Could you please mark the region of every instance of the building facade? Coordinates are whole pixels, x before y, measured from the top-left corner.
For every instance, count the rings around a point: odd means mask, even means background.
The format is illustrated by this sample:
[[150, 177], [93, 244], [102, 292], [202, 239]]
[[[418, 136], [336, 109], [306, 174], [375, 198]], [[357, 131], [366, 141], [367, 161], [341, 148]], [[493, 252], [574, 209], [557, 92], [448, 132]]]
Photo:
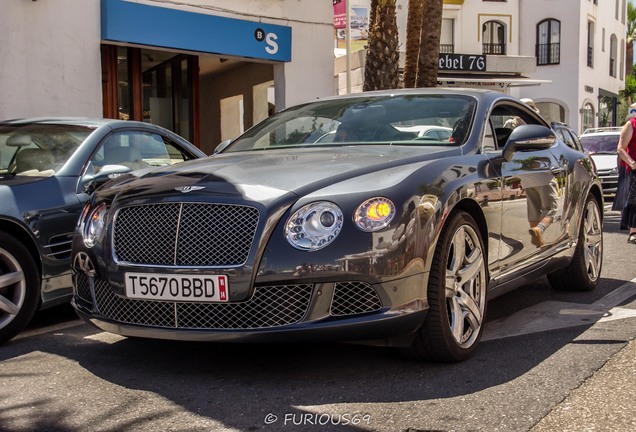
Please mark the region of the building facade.
[[[626, 63], [626, 22], [627, 0], [444, 0], [438, 77], [440, 87], [471, 87], [493, 89], [521, 98], [532, 98], [548, 120], [566, 122], [580, 133], [590, 127], [621, 125], [624, 119], [618, 118], [618, 93], [624, 86]], [[351, 53], [350, 68], [345, 67], [344, 56], [336, 59], [336, 92], [346, 93], [347, 73], [351, 91], [361, 91], [363, 82], [364, 50]], [[397, 0], [397, 17], [400, 47], [405, 47], [408, 0]], [[363, 11], [369, 0], [350, 0], [353, 7]]]
[[526, 54], [534, 54], [537, 60], [537, 67], [532, 76], [550, 81], [538, 87], [522, 89], [517, 95], [534, 99], [544, 116], [552, 120], [565, 121], [581, 134], [586, 128], [622, 125], [625, 120], [618, 117], [618, 94], [624, 88], [626, 64], [626, 26], [627, 0], [519, 0], [519, 12], [524, 18], [521, 25], [520, 51]]
[[178, 133], [210, 153], [220, 141], [234, 137], [275, 110], [333, 93], [333, 11], [331, 3], [290, 0], [50, 0], [3, 0], [0, 8], [0, 119], [37, 116], [77, 116], [134, 119], [161, 125]]

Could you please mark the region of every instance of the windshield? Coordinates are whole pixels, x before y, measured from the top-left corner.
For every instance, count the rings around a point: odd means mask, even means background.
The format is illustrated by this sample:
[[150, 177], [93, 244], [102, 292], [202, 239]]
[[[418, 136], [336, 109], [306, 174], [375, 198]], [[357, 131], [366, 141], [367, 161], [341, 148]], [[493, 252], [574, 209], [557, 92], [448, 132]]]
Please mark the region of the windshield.
[[71, 125], [51, 125], [36, 124], [23, 126], [0, 126], [0, 174], [12, 173], [17, 175], [38, 176], [52, 176], [60, 169], [84, 140], [89, 136], [93, 129], [87, 127]]
[[589, 136], [581, 135], [579, 138], [586, 152], [593, 154], [603, 153], [612, 154], [616, 154], [620, 134], [613, 134], [611, 135], [605, 135]]
[[458, 146], [464, 143], [472, 123], [477, 101], [473, 97], [461, 95], [437, 94], [405, 95], [363, 96], [319, 101], [291, 108], [274, 115], [245, 133], [226, 148], [223, 152], [230, 152], [301, 147], [334, 146], [369, 144]]

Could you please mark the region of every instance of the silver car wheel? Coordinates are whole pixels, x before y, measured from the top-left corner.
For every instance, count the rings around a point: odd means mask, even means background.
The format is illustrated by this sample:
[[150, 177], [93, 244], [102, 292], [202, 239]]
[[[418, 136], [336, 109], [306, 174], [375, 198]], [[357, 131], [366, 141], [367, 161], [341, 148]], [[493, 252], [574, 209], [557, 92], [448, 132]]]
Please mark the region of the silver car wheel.
[[21, 266], [17, 259], [5, 249], [0, 248], [0, 329], [6, 327], [17, 315], [20, 311], [24, 303], [27, 292], [27, 284], [25, 276]]
[[591, 281], [596, 281], [600, 275], [602, 260], [602, 224], [598, 206], [594, 201], [588, 201], [586, 208], [584, 222], [584, 243], [583, 247], [585, 266], [588, 276]]
[[467, 348], [473, 345], [479, 336], [483, 324], [486, 301], [486, 271], [483, 252], [476, 232], [470, 225], [462, 225], [454, 232], [448, 253], [445, 283], [445, 296], [451, 332], [457, 344], [463, 348]]

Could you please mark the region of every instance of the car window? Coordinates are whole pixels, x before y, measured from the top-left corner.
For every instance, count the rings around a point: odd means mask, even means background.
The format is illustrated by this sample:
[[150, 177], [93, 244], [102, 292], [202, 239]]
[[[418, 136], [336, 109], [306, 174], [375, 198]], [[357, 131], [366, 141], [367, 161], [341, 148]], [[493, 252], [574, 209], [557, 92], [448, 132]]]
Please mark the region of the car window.
[[497, 148], [501, 149], [506, 143], [510, 135], [515, 128], [521, 125], [528, 124], [541, 124], [537, 119], [517, 106], [506, 104], [502, 104], [497, 106], [493, 109], [489, 118], [492, 127]]
[[175, 163], [182, 162], [191, 158], [174, 143], [158, 134], [138, 131], [127, 131], [112, 134], [101, 144], [91, 160], [91, 165], [94, 172], [99, 172], [105, 165], [122, 165], [134, 170], [139, 169], [171, 165]]
[[32, 125], [8, 126], [0, 127], [0, 173], [12, 173], [17, 175], [34, 176], [52, 176], [64, 165], [79, 146], [92, 132], [92, 128], [72, 125], [59, 125], [33, 124]]
[[581, 135], [579, 139], [585, 151], [592, 154], [604, 153], [607, 154], [615, 154], [616, 152], [620, 135], [618, 134], [598, 135]]
[[248, 131], [221, 152], [231, 152], [251, 150], [268, 150], [286, 147], [331, 146], [381, 144], [420, 146], [426, 145], [457, 146], [463, 144], [469, 135], [476, 106], [476, 99], [465, 95], [436, 94], [438, 95], [388, 95], [384, 97], [373, 97], [363, 96], [321, 101], [307, 105], [302, 105], [277, 113]]
[[561, 133], [561, 137], [564, 143], [570, 147], [577, 150], [581, 150], [581, 145], [577, 142], [578, 140], [569, 130], [560, 128], [556, 130]]

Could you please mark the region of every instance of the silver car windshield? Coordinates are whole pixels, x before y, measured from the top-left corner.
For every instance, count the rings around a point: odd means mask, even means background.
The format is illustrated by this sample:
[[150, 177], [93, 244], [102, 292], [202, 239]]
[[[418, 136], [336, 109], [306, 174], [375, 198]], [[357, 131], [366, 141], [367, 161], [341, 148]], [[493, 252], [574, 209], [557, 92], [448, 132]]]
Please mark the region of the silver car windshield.
[[46, 177], [54, 175], [65, 163], [82, 142], [89, 136], [93, 129], [86, 127], [70, 125], [40, 125], [10, 126], [0, 126], [0, 174], [9, 174]]
[[465, 142], [472, 124], [477, 102], [474, 98], [463, 95], [435, 94], [362, 96], [319, 101], [291, 108], [274, 115], [248, 131], [222, 151], [230, 152], [301, 147], [324, 146], [362, 145], [459, 146]]
[[586, 152], [593, 154], [616, 154], [617, 147], [620, 136], [617, 132], [616, 134], [601, 135], [585, 136], [583, 135], [579, 138]]

